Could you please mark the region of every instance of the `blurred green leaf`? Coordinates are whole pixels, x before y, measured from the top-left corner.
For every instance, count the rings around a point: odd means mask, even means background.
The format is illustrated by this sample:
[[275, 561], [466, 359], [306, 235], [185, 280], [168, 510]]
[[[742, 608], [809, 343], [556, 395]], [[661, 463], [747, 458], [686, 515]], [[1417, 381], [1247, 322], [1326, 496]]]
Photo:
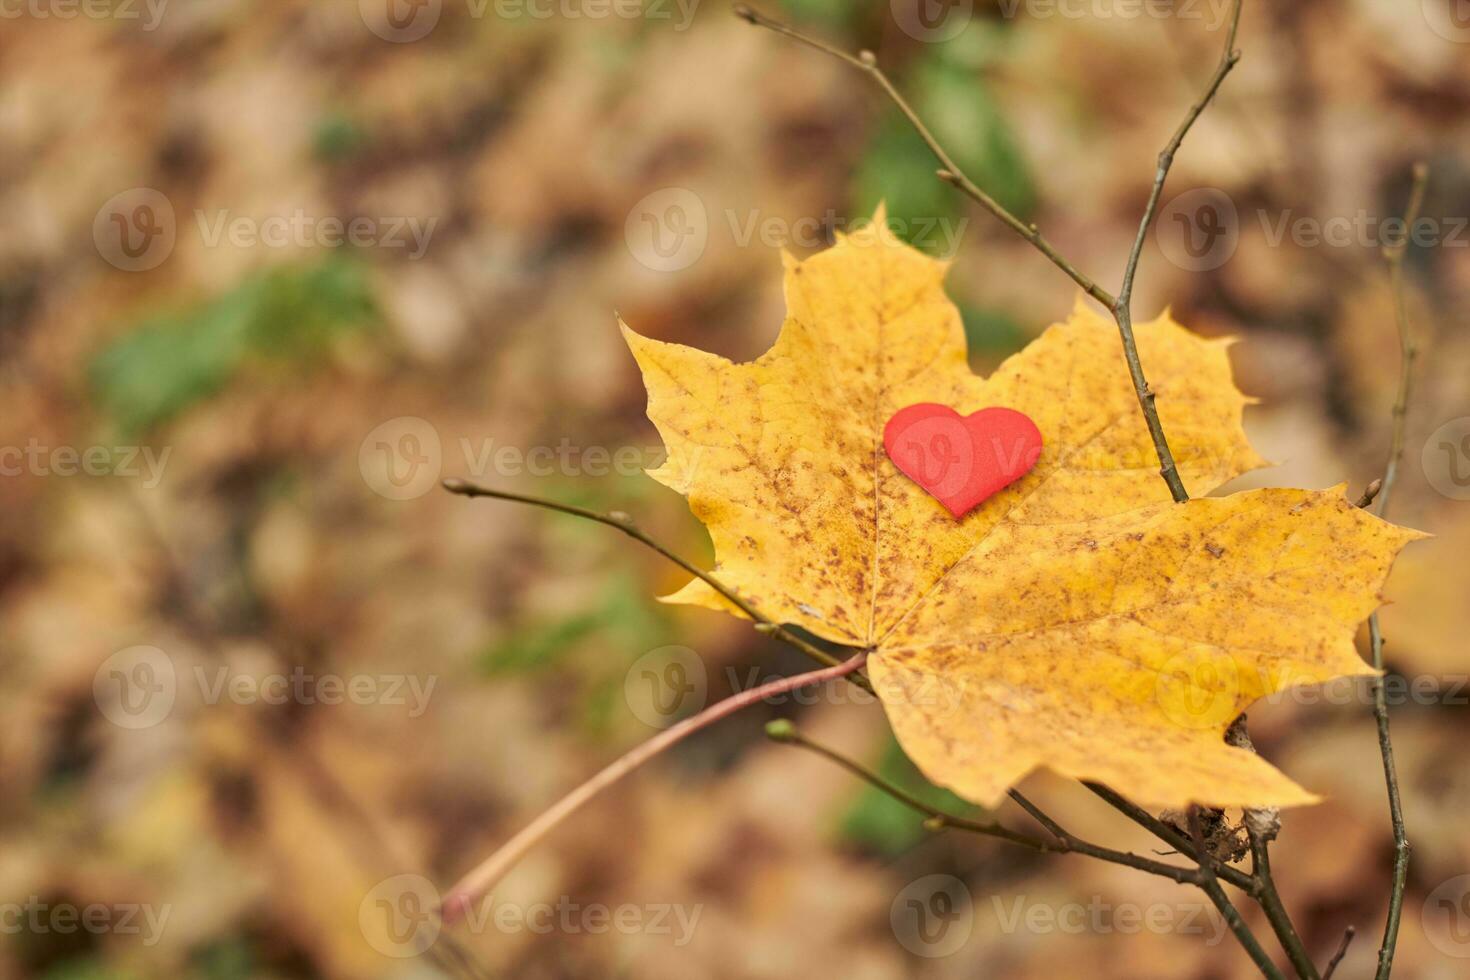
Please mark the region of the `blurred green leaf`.
[[239, 938], [226, 938], [195, 951], [190, 957], [193, 974], [204, 980], [245, 980], [259, 975], [255, 956], [248, 942]]
[[[1035, 187], [1009, 124], [979, 69], [991, 56], [977, 46], [989, 44], [981, 31], [966, 31], [977, 38], [969, 47], [960, 46], [958, 41], [932, 47], [901, 82], [917, 112], [962, 170], [1017, 217], [1026, 218], [1035, 206]], [[928, 251], [944, 254], [957, 246], [964, 200], [957, 191], [934, 176], [940, 164], [896, 107], [886, 114], [864, 156], [855, 179], [855, 213], [870, 214], [880, 200], [887, 202], [889, 216], [899, 236]]]
[[991, 308], [978, 308], [961, 303], [960, 309], [969, 352], [972, 357], [976, 355], [1005, 356], [1020, 350], [1029, 342], [1029, 337], [1020, 322], [1006, 312]]
[[348, 159], [360, 151], [368, 142], [368, 133], [358, 122], [345, 112], [335, 111], [327, 114], [317, 121], [314, 136], [314, 150], [318, 159], [327, 163], [334, 163]]
[[134, 434], [166, 420], [221, 389], [249, 357], [301, 361], [319, 352], [337, 335], [375, 325], [378, 317], [363, 268], [352, 260], [336, 256], [310, 267], [284, 267], [257, 274], [227, 293], [186, 311], [148, 318], [95, 355], [88, 370], [95, 403], [123, 433]]
[[68, 960], [50, 967], [40, 974], [40, 980], [135, 980], [135, 975], [107, 965], [99, 959], [89, 957]]
[[[885, 855], [896, 855], [918, 843], [927, 833], [922, 826], [924, 816], [876, 788], [864, 783], [861, 794], [843, 816], [840, 831], [843, 838]], [[913, 765], [890, 734], [887, 738], [877, 772], [886, 780], [924, 802], [953, 815], [964, 816], [978, 812], [977, 808], [946, 790], [931, 784]]]
[[526, 623], [483, 650], [476, 658], [483, 671], [492, 676], [531, 672], [557, 666], [580, 642], [595, 637], [612, 650], [632, 653], [627, 657], [610, 656], [609, 660], [621, 668], [625, 663], [648, 649], [661, 645], [667, 631], [665, 623], [635, 577], [625, 573], [614, 573], [597, 607], [572, 616], [559, 615]]
[[783, 0], [781, 6], [785, 12], [779, 19], [811, 27], [824, 28], [830, 31], [848, 31], [862, 11], [862, 5], [853, 3], [849, 0]]

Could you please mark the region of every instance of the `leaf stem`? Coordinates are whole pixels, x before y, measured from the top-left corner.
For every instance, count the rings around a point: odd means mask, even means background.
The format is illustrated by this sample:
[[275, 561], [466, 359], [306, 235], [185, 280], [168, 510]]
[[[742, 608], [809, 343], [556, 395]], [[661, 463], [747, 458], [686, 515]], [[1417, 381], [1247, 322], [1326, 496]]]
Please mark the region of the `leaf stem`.
[[[637, 527], [630, 516], [620, 511], [603, 513], [543, 498], [492, 489], [461, 479], [443, 480], [443, 488], [453, 494], [470, 498], [483, 497], [522, 503], [578, 517], [611, 527], [640, 542], [707, 584], [757, 624], [755, 628], [788, 644], [819, 663], [831, 667], [843, 662], [764, 616], [734, 590], [726, 586], [713, 576], [670, 550]], [[855, 673], [848, 680], [870, 693], [872, 689], [866, 677]]]
[[[1411, 848], [1405, 829], [1400, 791], [1390, 732], [1386, 697], [1381, 675], [1384, 665], [1384, 642], [1378, 612], [1369, 617], [1370, 646], [1373, 665], [1380, 673], [1369, 681], [1373, 697], [1373, 708], [1384, 771], [1394, 843], [1394, 857], [1389, 905], [1374, 980], [1387, 980], [1392, 970], [1406, 887]], [[1404, 221], [1404, 238], [1384, 246], [1383, 255], [1389, 269], [1401, 352], [1399, 383], [1394, 405], [1390, 454], [1377, 498], [1375, 512], [1380, 518], [1385, 517], [1404, 451], [1406, 418], [1412, 380], [1412, 367], [1417, 354], [1407, 310], [1402, 266], [1412, 229], [1421, 212], [1428, 179], [1428, 167], [1422, 161], [1414, 166], [1412, 187]]]
[[444, 900], [441, 913], [446, 925], [462, 917], [474, 901], [485, 894], [531, 849], [585, 803], [638, 767], [689, 736], [757, 702], [805, 686], [849, 676], [866, 662], [867, 652], [863, 651], [836, 665], [780, 679], [737, 693], [674, 725], [630, 750], [560, 800], [454, 885]]

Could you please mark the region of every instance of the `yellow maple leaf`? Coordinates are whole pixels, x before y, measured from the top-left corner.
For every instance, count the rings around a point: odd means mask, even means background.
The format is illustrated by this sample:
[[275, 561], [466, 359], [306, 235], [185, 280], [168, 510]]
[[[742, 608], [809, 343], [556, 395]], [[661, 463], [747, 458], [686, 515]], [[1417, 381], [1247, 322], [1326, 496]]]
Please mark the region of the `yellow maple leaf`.
[[[649, 389], [649, 410], [669, 457], [651, 476], [685, 495], [715, 543], [717, 577], [765, 616], [839, 643], [870, 649], [869, 673], [902, 746], [930, 780], [988, 806], [1035, 767], [1102, 782], [1151, 805], [1293, 805], [1315, 798], [1253, 753], [1226, 745], [1221, 736], [1232, 719], [1258, 697], [1299, 684], [1373, 672], [1354, 651], [1354, 630], [1379, 602], [1379, 590], [1397, 551], [1417, 535], [1362, 512], [1334, 490], [1262, 490], [1176, 504], [1170, 498], [1128, 376], [1116, 327], [1081, 305], [984, 380], [969, 371], [960, 316], [942, 289], [947, 265], [905, 246], [887, 230], [881, 211], [873, 223], [805, 262], [785, 257], [787, 318], [772, 350], [747, 365], [623, 329]], [[918, 402], [939, 402], [966, 414], [993, 405], [1025, 412], [1042, 432], [1044, 448], [1033, 471], [959, 520], [894, 466], [883, 449], [883, 425], [899, 409]], [[1201, 494], [1262, 463], [1246, 441], [1241, 420], [1247, 400], [1233, 385], [1225, 341], [1202, 340], [1165, 315], [1134, 330], [1185, 485]], [[736, 611], [704, 582], [696, 580], [668, 600]]]

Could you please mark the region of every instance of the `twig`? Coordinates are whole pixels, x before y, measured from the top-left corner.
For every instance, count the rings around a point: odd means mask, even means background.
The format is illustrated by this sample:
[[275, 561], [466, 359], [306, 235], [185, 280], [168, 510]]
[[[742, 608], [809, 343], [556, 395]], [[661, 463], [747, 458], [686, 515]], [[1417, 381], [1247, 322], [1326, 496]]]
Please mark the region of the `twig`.
[[[714, 576], [674, 553], [639, 529], [625, 512], [615, 511], [606, 514], [541, 498], [488, 488], [460, 479], [446, 479], [442, 486], [451, 493], [469, 498], [484, 497], [527, 504], [582, 518], [614, 528], [645, 545], [707, 584], [755, 622], [758, 630], [779, 639], [826, 666], [835, 666], [842, 662], [761, 614], [735, 591], [719, 582]], [[865, 676], [857, 673], [848, 679], [870, 693], [872, 689]]]
[[[1193, 842], [1179, 832], [1107, 786], [1094, 782], [1085, 782], [1084, 786], [1134, 822], [1148, 830], [1179, 853], [1193, 860], [1198, 860], [1201, 856], [1195, 849]], [[1216, 875], [1254, 897], [1256, 886], [1255, 882], [1243, 872], [1215, 859], [1206, 852], [1205, 856], [1211, 860]]]
[[676, 724], [634, 748], [606, 767], [541, 814], [529, 825], [453, 886], [445, 898], [441, 912], [446, 925], [462, 917], [474, 901], [485, 894], [534, 846], [574, 812], [604, 789], [667, 749], [704, 728], [766, 698], [780, 695], [800, 687], [845, 677], [860, 668], [866, 660], [867, 652], [860, 652], [837, 665], [777, 680], [735, 694]]
[[1092, 844], [1069, 833], [1023, 796], [1013, 790], [1010, 795], [1046, 828], [1054, 839], [1049, 841], [1023, 834], [997, 824], [974, 821], [949, 814], [926, 803], [848, 757], [801, 734], [788, 720], [778, 720], [767, 725], [766, 734], [775, 741], [798, 746], [830, 760], [899, 802], [925, 816], [925, 826], [932, 829], [951, 828], [1004, 840], [1042, 852], [1079, 854], [1164, 877], [1182, 884], [1197, 884], [1199, 875], [1195, 869], [1175, 866], [1138, 855]]
[[1155, 395], [1145, 377], [1133, 335], [1131, 305], [1135, 277], [1149, 228], [1153, 221], [1164, 186], [1175, 156], [1185, 137], [1214, 96], [1228, 74], [1239, 60], [1240, 54], [1235, 45], [1243, 0], [1235, 0], [1224, 48], [1218, 65], [1204, 93], [1191, 107], [1158, 158], [1153, 185], [1125, 269], [1118, 297], [1111, 309], [1119, 327], [1131, 378], [1160, 462], [1160, 473], [1168, 486], [1175, 502], [1184, 502], [1189, 498], [1178, 472], [1155, 406]]
[[865, 50], [853, 55], [812, 37], [740, 3], [733, 8], [737, 16], [753, 25], [765, 28], [823, 52], [869, 75], [883, 90], [942, 165], [936, 175], [959, 189], [1032, 245], [1087, 293], [1109, 310], [1113, 308], [1115, 298], [1060, 254], [1032, 223], [1022, 221], [967, 177], [876, 63], [873, 53]]
[[1349, 925], [1346, 929], [1338, 948], [1327, 964], [1322, 974], [1322, 980], [1331, 980], [1337, 968], [1344, 958], [1356, 934], [1355, 926]]
[[1369, 506], [1377, 496], [1383, 487], [1383, 480], [1380, 478], [1376, 478], [1367, 485], [1359, 499], [1356, 501], [1355, 506], [1361, 509]]
[[1291, 921], [1277, 890], [1272, 876], [1269, 856], [1268, 839], [1251, 826], [1251, 821], [1246, 819], [1253, 861], [1252, 876], [1260, 885], [1258, 901], [1295, 971], [1302, 980], [1319, 980], [1317, 971]]
[[[1298, 976], [1302, 980], [1318, 980], [1316, 968], [1292, 922], [1276, 886], [1270, 865], [1269, 846], [1278, 836], [1281, 824], [1279, 810], [1275, 808], [1246, 808], [1243, 813], [1243, 823], [1246, 830], [1253, 863], [1251, 877], [1254, 887], [1254, 896], [1264, 912], [1271, 927]], [[1241, 714], [1232, 723], [1225, 735], [1226, 742], [1235, 747], [1254, 752], [1254, 747], [1247, 730], [1247, 715]]]
[[1242, 946], [1264, 976], [1273, 980], [1285, 980], [1284, 976], [1261, 947], [1259, 943], [1217, 881], [1213, 864], [1208, 858], [1208, 853], [1200, 823], [1198, 807], [1190, 806], [1188, 813], [1188, 820], [1195, 849], [1200, 858], [1200, 885], [1220, 912]]
[[[1380, 672], [1369, 681], [1373, 696], [1373, 709], [1384, 770], [1395, 848], [1390, 899], [1383, 937], [1379, 951], [1375, 980], [1386, 980], [1391, 974], [1402, 912], [1411, 848], [1405, 830], [1400, 792], [1390, 733], [1386, 696], [1382, 680], [1384, 642], [1379, 617], [1376, 611], [1369, 618], [1370, 644], [1373, 666]], [[1383, 248], [1383, 256], [1389, 268], [1400, 344], [1401, 359], [1398, 389], [1394, 405], [1390, 453], [1377, 500], [1376, 513], [1380, 518], [1385, 517], [1404, 449], [1406, 417], [1416, 350], [1407, 313], [1402, 267], [1407, 245], [1422, 208], [1428, 177], [1427, 165], [1418, 162], [1413, 169], [1413, 184], [1405, 216], [1404, 238]]]

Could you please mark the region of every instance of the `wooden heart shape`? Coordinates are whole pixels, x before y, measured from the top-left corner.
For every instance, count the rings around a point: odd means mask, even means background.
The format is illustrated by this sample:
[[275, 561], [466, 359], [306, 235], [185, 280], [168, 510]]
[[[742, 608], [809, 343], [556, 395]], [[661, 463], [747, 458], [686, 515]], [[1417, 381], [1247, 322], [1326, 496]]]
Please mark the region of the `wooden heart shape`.
[[932, 403], [919, 403], [901, 409], [890, 418], [884, 428], [884, 445], [890, 459], [897, 468], [942, 503], [956, 519], [962, 517], [991, 496], [1020, 479], [1036, 465], [1043, 443], [1040, 431], [1027, 415], [1009, 408], [989, 407], [963, 417], [951, 407]]

